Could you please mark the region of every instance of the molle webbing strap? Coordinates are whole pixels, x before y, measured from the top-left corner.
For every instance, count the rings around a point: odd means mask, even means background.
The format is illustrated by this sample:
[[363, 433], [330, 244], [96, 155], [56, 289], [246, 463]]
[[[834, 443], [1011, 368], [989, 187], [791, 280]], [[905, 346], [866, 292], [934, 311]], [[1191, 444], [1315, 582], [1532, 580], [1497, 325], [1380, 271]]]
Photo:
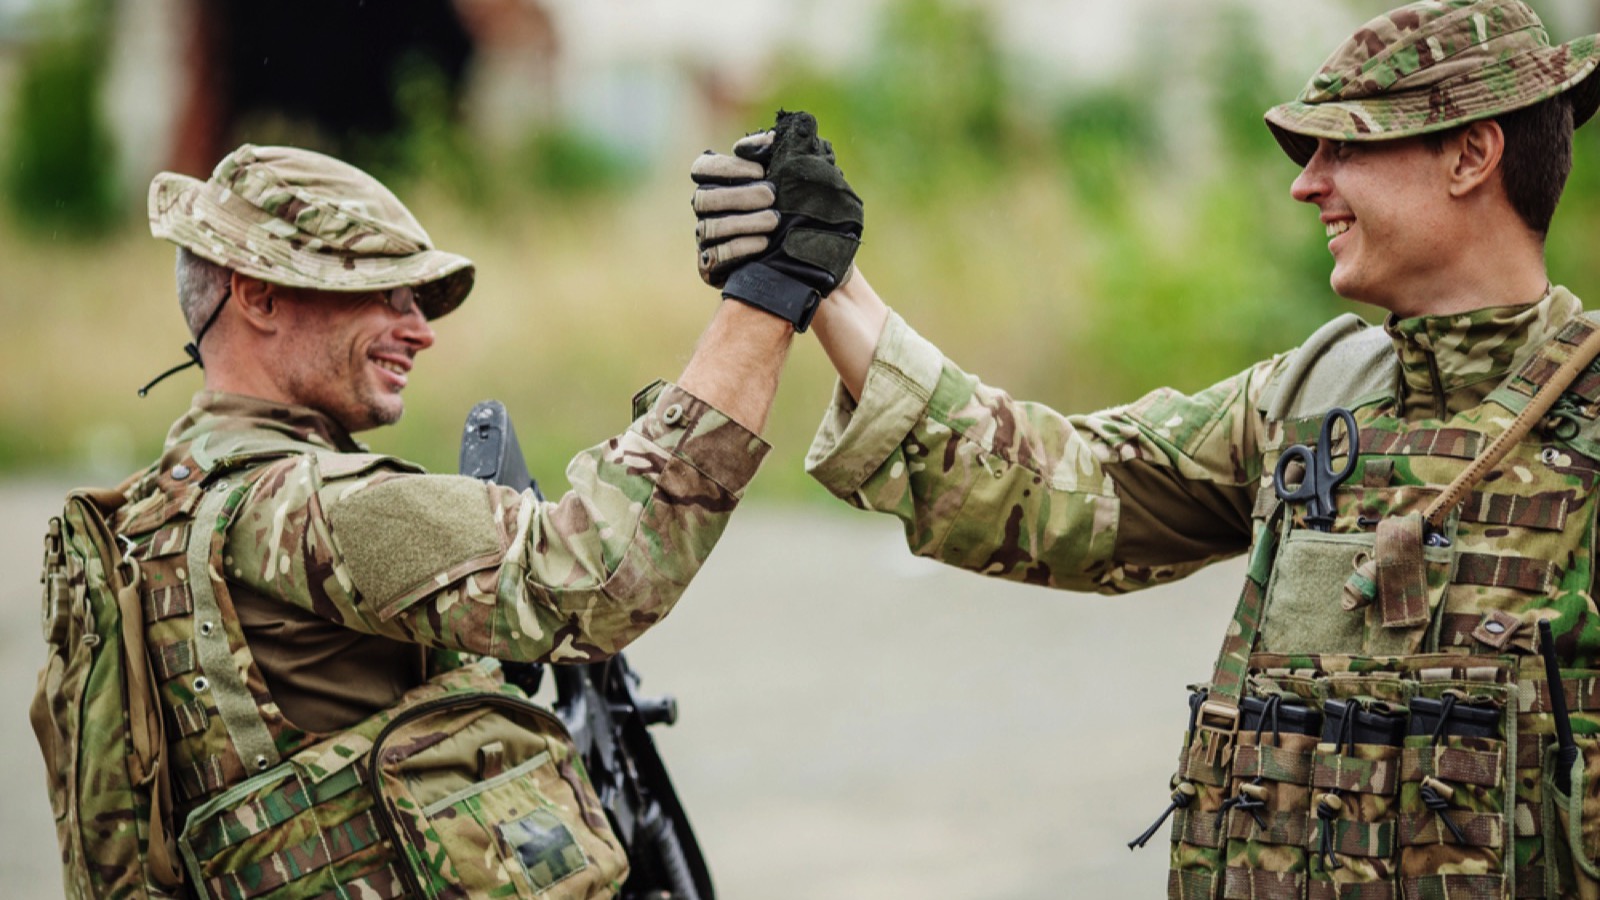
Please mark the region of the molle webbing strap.
[[[1400, 896], [1397, 888], [1392, 882], [1384, 881], [1347, 884], [1340, 884], [1330, 881], [1309, 881], [1307, 897], [1311, 900], [1396, 900]], [[1425, 894], [1413, 894], [1407, 896], [1429, 896]]]
[[1560, 567], [1552, 561], [1525, 557], [1462, 552], [1458, 557], [1453, 583], [1510, 588], [1536, 594], [1545, 594], [1558, 584], [1561, 576]]
[[1218, 896], [1216, 889], [1218, 877], [1207, 872], [1186, 869], [1182, 870], [1169, 870], [1168, 881], [1168, 900], [1214, 900]]
[[192, 609], [192, 597], [186, 581], [168, 586], [145, 591], [143, 621], [147, 625], [176, 616], [189, 614]]
[[[1404, 897], [1435, 897], [1468, 900], [1499, 900], [1506, 896], [1505, 875], [1473, 874], [1445, 874], [1425, 876], [1401, 876], [1401, 888]], [[1517, 896], [1524, 896], [1519, 892]]]
[[405, 885], [396, 869], [391, 863], [378, 870], [344, 882], [341, 887], [317, 896], [310, 900], [347, 900], [347, 898], [361, 898], [361, 900], [397, 900], [405, 896]]
[[1264, 827], [1248, 815], [1234, 815], [1227, 819], [1227, 837], [1231, 840], [1255, 840], [1262, 843], [1281, 845], [1304, 845], [1313, 839], [1311, 820], [1303, 811], [1280, 811], [1262, 814], [1266, 823]]
[[227, 849], [279, 825], [317, 805], [362, 786], [359, 767], [351, 766], [322, 782], [314, 783], [293, 772], [271, 791], [203, 821], [186, 836], [190, 846], [199, 859], [208, 860]]
[[221, 757], [213, 755], [204, 757], [177, 768], [176, 775], [182, 795], [188, 799], [203, 797], [214, 793], [227, 786], [226, 777], [222, 767]]
[[[1313, 765], [1313, 757], [1309, 751], [1298, 751], [1270, 745], [1243, 744], [1235, 750], [1233, 773], [1234, 777], [1249, 778], [1261, 777], [1275, 781], [1305, 784], [1310, 782]], [[1246, 817], [1240, 821], [1250, 821]]]
[[1254, 900], [1300, 900], [1304, 895], [1306, 876], [1305, 872], [1293, 873], [1229, 867], [1224, 874], [1224, 897], [1248, 897]]
[[1548, 492], [1527, 496], [1473, 491], [1462, 504], [1461, 521], [1487, 525], [1511, 526], [1548, 531], [1559, 531], [1565, 529], [1568, 513], [1575, 500], [1575, 490]]
[[[1545, 378], [1530, 379], [1525, 375], [1514, 376], [1534, 383], [1537, 391], [1508, 428], [1497, 437], [1484, 454], [1476, 458], [1430, 505], [1424, 515], [1430, 527], [1436, 531], [1441, 529], [1449, 512], [1467, 498], [1468, 494], [1550, 410], [1560, 396], [1600, 353], [1600, 329], [1585, 320], [1580, 320], [1587, 333], [1570, 355]], [[1548, 345], [1534, 359], [1542, 364], [1550, 362], [1545, 353]], [[1563, 330], [1563, 338], [1571, 327]]]
[[1360, 429], [1360, 449], [1363, 454], [1402, 456], [1429, 456], [1468, 459], [1475, 458], [1486, 438], [1480, 433], [1458, 428], [1421, 429], [1404, 432], [1370, 429]]
[[188, 640], [181, 640], [151, 649], [151, 663], [157, 678], [163, 682], [195, 670], [196, 665], [193, 646]]
[[217, 596], [218, 587], [225, 592], [222, 573], [212, 566], [213, 560], [222, 560], [227, 522], [222, 513], [231, 492], [226, 481], [207, 491], [200, 505], [187, 552], [188, 570], [196, 623], [194, 638], [199, 667], [209, 681], [218, 714], [223, 721], [234, 749], [246, 768], [263, 771], [279, 763], [280, 755], [232, 653], [226, 627], [201, 628], [198, 623], [211, 622], [220, 626], [223, 620]]
[[235, 871], [226, 872], [209, 880], [208, 884], [215, 896], [249, 898], [267, 893], [346, 858], [384, 840], [373, 811], [369, 810], [345, 822], [319, 831], [300, 843], [287, 847], [265, 859], [246, 865]]
[[[206, 707], [203, 702], [196, 700], [173, 707], [173, 712], [175, 721], [179, 734], [186, 738], [203, 732], [209, 727], [210, 717]], [[201, 790], [188, 796], [201, 796], [208, 791]]]

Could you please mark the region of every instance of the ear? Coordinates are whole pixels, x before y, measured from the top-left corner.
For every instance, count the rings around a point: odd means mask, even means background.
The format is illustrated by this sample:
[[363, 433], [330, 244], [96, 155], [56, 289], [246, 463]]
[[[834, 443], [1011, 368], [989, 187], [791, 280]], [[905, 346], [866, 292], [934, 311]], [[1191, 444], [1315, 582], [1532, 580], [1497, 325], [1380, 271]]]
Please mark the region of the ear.
[[232, 298], [243, 322], [252, 330], [265, 334], [275, 333], [281, 329], [287, 314], [283, 300], [290, 289], [268, 283], [234, 271], [231, 282]]
[[1449, 163], [1450, 192], [1453, 197], [1461, 198], [1467, 196], [1497, 176], [1504, 149], [1504, 135], [1498, 123], [1492, 120], [1482, 120], [1468, 124], [1446, 146]]

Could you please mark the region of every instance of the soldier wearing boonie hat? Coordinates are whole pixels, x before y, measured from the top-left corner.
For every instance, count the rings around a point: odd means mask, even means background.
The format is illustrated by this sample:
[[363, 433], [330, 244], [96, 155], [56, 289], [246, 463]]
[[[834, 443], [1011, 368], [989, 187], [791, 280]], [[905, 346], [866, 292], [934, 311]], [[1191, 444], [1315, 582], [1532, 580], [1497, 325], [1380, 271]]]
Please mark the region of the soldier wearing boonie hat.
[[[472, 685], [505, 699], [493, 665], [438, 673], [462, 653], [518, 661], [588, 662], [609, 657], [669, 612], [716, 542], [769, 446], [759, 437], [795, 327], [747, 303], [721, 303], [677, 385], [657, 381], [634, 398], [634, 420], [621, 433], [574, 457], [566, 473], [573, 490], [556, 501], [470, 478], [426, 474], [410, 462], [366, 452], [351, 433], [395, 420], [417, 357], [436, 340], [430, 322], [458, 308], [474, 284], [471, 260], [440, 249], [392, 191], [358, 168], [309, 150], [244, 145], [228, 155], [206, 181], [163, 172], [150, 186], [151, 233], [179, 245], [179, 295], [207, 385], [169, 432], [162, 458], [115, 489], [92, 494], [138, 577], [144, 611], [123, 614], [124, 633], [141, 628], [151, 659], [162, 800], [170, 789], [171, 821], [115, 792], [84, 796], [71, 821], [123, 823], [88, 848], [62, 830], [67, 881], [92, 896], [138, 884], [153, 895], [412, 896], [420, 883], [461, 896], [611, 897], [628, 868], [579, 766], [552, 744], [542, 771], [528, 733], [459, 735], [481, 778], [452, 776], [441, 797], [471, 782], [485, 793], [479, 831], [378, 826], [369, 773], [356, 780], [343, 768], [400, 712]], [[97, 699], [88, 732], [71, 725], [67, 740], [125, 733], [133, 701], [118, 714]], [[41, 681], [40, 709], [74, 718], [81, 698], [57, 681]], [[313, 784], [315, 808], [273, 786]], [[425, 786], [446, 767], [408, 770], [407, 783]], [[128, 869], [148, 854], [154, 875]], [[53, 790], [75, 774], [53, 770]], [[500, 769], [522, 771], [511, 788]]]
[[[1072, 418], [1013, 398], [962, 370], [885, 305], [858, 271], [821, 304], [812, 325], [841, 378], [806, 461], [809, 472], [847, 503], [899, 517], [913, 552], [987, 574], [1065, 589], [1122, 592], [1179, 579], [1221, 558], [1249, 553], [1248, 577], [1214, 669], [1190, 699], [1177, 773], [1169, 784], [1154, 773], [1142, 791], [1158, 821], [1129, 845], [1144, 846], [1170, 821], [1170, 898], [1600, 897], [1600, 804], [1594, 803], [1600, 727], [1600, 617], [1594, 604], [1600, 510], [1600, 382], [1589, 362], [1600, 349], [1600, 319], [1545, 274], [1543, 243], [1571, 163], [1571, 134], [1600, 104], [1595, 36], [1553, 45], [1535, 12], [1517, 0], [1427, 0], [1373, 18], [1339, 46], [1297, 98], [1265, 113], [1273, 137], [1301, 167], [1290, 195], [1316, 208], [1332, 259], [1334, 291], [1388, 313], [1379, 328], [1346, 314], [1313, 333], [1301, 346], [1194, 394], [1162, 388], [1130, 404]], [[696, 234], [731, 236], [698, 251], [725, 271], [765, 245], [768, 171], [720, 182]], [[727, 159], [697, 162], [695, 176], [740, 171]], [[1107, 725], [1104, 750], [1119, 746]]]
[[[245, 144], [224, 158], [205, 182], [169, 171], [157, 175], [150, 186], [148, 205], [152, 235], [169, 240], [204, 260], [262, 281], [283, 286], [344, 292], [411, 290], [424, 315], [431, 321], [452, 311], [462, 303], [473, 287], [475, 268], [467, 257], [435, 249], [427, 232], [387, 187], [360, 169], [323, 154], [292, 147], [261, 147]], [[168, 371], [140, 390], [141, 396], [162, 379], [192, 365], [203, 365], [198, 347], [226, 300], [214, 306], [185, 349], [192, 361]]]
[[[1412, 4], [1377, 17], [1355, 33], [1328, 58], [1296, 99], [1268, 110], [1265, 121], [1284, 150], [1299, 166], [1308, 163], [1319, 139], [1360, 142], [1393, 140], [1437, 132], [1522, 109], [1570, 90], [1584, 82], [1600, 62], [1597, 36], [1588, 35], [1554, 47], [1535, 11], [1517, 0], [1453, 0]], [[1572, 97], [1573, 127], [1583, 125], [1594, 114], [1600, 95], [1592, 87]]]

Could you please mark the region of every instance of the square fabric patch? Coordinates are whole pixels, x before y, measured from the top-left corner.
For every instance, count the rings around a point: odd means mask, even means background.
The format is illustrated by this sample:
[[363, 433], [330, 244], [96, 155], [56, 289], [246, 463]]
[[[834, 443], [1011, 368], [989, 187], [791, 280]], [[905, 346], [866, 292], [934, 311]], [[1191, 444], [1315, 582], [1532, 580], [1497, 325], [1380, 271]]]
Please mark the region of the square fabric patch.
[[535, 889], [542, 891], [587, 867], [588, 861], [569, 829], [551, 812], [541, 809], [533, 812], [524, 818], [497, 826], [504, 843], [520, 861]]

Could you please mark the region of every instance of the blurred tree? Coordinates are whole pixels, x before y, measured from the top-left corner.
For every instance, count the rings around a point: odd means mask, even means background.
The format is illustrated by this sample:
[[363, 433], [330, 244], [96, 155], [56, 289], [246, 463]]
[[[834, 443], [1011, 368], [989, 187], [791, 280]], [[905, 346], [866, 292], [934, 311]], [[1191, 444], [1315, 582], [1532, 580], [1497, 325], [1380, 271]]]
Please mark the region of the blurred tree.
[[883, 9], [873, 53], [837, 76], [819, 71], [804, 57], [792, 56], [776, 68], [781, 74], [757, 109], [798, 108], [816, 114], [824, 132], [849, 147], [848, 163], [880, 185], [911, 199], [933, 199], [932, 187], [989, 180], [1016, 163], [1013, 154], [1023, 143], [1011, 117], [1003, 53], [989, 12], [980, 5], [938, 0], [891, 0]]
[[48, 36], [27, 51], [20, 73], [6, 139], [4, 190], [11, 213], [35, 235], [83, 236], [104, 233], [115, 221], [118, 211], [113, 140], [100, 108], [111, 15], [111, 0], [78, 0], [58, 22], [47, 23], [41, 31]]

